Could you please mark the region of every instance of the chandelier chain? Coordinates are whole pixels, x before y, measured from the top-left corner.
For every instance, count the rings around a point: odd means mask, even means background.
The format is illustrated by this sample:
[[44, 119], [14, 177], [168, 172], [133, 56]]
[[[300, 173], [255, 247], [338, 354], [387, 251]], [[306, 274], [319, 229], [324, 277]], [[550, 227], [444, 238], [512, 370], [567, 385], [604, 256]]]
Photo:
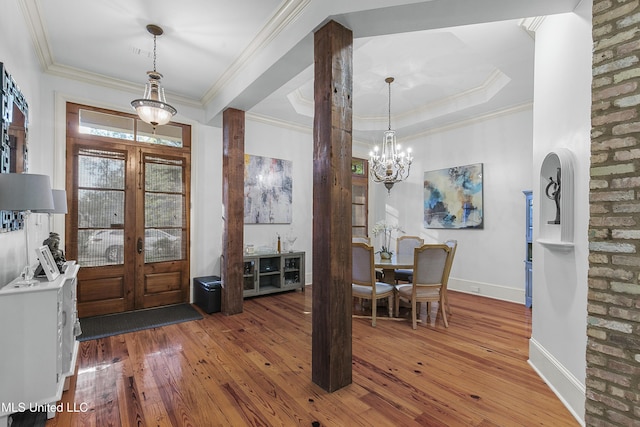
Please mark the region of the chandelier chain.
[[157, 37], [158, 36], [154, 35], [153, 40], [154, 40], [153, 57], [153, 71], [156, 72], [156, 41]]
[[391, 130], [391, 81], [389, 81], [388, 84], [388, 130]]

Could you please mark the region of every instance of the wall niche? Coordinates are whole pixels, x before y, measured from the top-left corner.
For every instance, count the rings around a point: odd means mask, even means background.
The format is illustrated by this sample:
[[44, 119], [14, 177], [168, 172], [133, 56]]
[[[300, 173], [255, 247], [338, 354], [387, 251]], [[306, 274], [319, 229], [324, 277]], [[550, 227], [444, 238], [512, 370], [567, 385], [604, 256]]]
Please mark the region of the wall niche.
[[548, 154], [543, 161], [540, 169], [539, 210], [539, 236], [536, 241], [546, 247], [559, 250], [571, 250], [574, 246], [574, 180], [575, 162], [573, 153], [567, 149], [562, 148]]

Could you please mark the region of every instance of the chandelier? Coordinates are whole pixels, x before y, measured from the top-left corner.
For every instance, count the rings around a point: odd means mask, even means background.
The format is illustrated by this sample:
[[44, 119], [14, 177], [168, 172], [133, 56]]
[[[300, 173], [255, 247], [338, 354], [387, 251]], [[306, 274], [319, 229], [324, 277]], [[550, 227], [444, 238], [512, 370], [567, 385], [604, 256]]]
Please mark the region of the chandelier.
[[160, 82], [162, 74], [156, 71], [156, 38], [163, 34], [163, 29], [156, 25], [151, 24], [146, 26], [147, 31], [153, 35], [154, 44], [153, 53], [153, 71], [146, 71], [149, 79], [145, 86], [145, 91], [142, 99], [136, 99], [131, 102], [132, 107], [136, 110], [141, 120], [152, 125], [154, 127], [168, 123], [177, 111], [174, 107], [166, 103], [165, 94]]
[[378, 146], [374, 146], [374, 151], [370, 153], [370, 174], [374, 182], [383, 182], [389, 193], [395, 183], [403, 181], [409, 176], [410, 168], [413, 158], [411, 154], [411, 148], [407, 149], [407, 153], [400, 151], [400, 145], [396, 143], [396, 138], [395, 131], [391, 129], [391, 84], [395, 79], [388, 76], [385, 80], [389, 87], [389, 102], [388, 113], [389, 121], [388, 130], [384, 132], [382, 148], [380, 153]]

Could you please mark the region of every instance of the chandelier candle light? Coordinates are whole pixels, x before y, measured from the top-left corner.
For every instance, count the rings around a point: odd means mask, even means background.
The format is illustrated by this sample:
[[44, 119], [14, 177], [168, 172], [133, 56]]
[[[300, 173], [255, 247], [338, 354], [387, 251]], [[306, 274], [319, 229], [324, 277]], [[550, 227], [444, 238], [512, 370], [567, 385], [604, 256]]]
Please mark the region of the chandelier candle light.
[[382, 150], [379, 154], [379, 149], [376, 145], [373, 152], [370, 152], [370, 173], [374, 182], [383, 182], [389, 193], [394, 184], [404, 180], [409, 176], [410, 168], [413, 158], [411, 154], [411, 148], [407, 149], [407, 153], [400, 151], [400, 145], [396, 143], [396, 138], [395, 131], [391, 129], [391, 84], [395, 79], [388, 76], [385, 80], [389, 87], [389, 104], [388, 113], [389, 121], [388, 130], [384, 132]]
[[178, 110], [166, 103], [164, 89], [161, 85], [160, 81], [163, 75], [156, 71], [156, 38], [163, 34], [163, 29], [156, 25], [151, 24], [146, 26], [147, 31], [153, 35], [154, 44], [153, 55], [153, 71], [146, 71], [149, 79], [145, 87], [144, 98], [131, 101], [132, 107], [136, 110], [141, 120], [152, 125], [154, 127], [168, 123]]

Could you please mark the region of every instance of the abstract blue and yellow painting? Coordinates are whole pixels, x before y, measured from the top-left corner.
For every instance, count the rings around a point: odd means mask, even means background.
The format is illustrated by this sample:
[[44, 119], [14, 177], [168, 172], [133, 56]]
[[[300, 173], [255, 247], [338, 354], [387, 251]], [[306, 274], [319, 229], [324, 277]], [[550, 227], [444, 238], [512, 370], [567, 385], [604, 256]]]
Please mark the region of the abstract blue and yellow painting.
[[424, 172], [424, 228], [451, 228], [455, 229], [470, 228], [483, 229], [483, 164], [480, 163]]

